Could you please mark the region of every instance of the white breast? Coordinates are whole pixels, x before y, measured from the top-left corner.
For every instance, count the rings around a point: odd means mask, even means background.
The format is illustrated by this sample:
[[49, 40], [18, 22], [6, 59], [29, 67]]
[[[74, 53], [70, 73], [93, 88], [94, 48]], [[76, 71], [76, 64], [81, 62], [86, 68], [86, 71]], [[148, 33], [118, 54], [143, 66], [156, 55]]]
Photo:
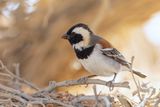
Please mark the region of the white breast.
[[83, 65], [86, 70], [96, 75], [103, 76], [110, 76], [120, 71], [121, 65], [117, 62], [110, 58], [102, 54], [101, 50], [101, 46], [100, 45], [96, 45], [92, 53], [87, 59], [83, 59], [79, 60], [82, 65]]

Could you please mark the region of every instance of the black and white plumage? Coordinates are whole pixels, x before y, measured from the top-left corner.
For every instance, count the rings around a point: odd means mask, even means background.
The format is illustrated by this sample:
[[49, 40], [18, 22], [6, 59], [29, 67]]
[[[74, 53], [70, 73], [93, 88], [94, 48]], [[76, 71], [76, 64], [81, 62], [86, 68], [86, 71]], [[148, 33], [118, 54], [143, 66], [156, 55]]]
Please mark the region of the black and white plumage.
[[[94, 74], [94, 75], [103, 76], [110, 76], [117, 73], [122, 70], [122, 67], [130, 68], [130, 63], [125, 60], [124, 56], [107, 41], [99, 36], [97, 36], [91, 31], [89, 27], [85, 24], [79, 23], [81, 24], [77, 24], [71, 27], [63, 37], [64, 39], [68, 39], [68, 40], [74, 49], [77, 57], [79, 61], [83, 66], [86, 70]], [[143, 74], [139, 72], [133, 70], [133, 73], [143, 78], [147, 77]]]

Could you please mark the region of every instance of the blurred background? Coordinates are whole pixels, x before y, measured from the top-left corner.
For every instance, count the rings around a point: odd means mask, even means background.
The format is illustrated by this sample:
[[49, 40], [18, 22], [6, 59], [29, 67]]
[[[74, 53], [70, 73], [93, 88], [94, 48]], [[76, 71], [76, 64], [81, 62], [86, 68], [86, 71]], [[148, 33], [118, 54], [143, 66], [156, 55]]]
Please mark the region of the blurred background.
[[[0, 0], [0, 59], [10, 68], [8, 69], [14, 70], [13, 66], [16, 64], [20, 64], [20, 75], [27, 80], [32, 82], [36, 84], [41, 87], [48, 85], [48, 82], [52, 80], [59, 81], [78, 78], [82, 76], [89, 75], [81, 66], [76, 60], [76, 58], [72, 48], [68, 42], [60, 38], [72, 25], [80, 22], [88, 24], [93, 31], [97, 34], [102, 36], [106, 39], [110, 41], [126, 58], [129, 62], [132, 56], [135, 56], [134, 67], [148, 76], [147, 80], [152, 81], [156, 87], [160, 80], [159, 77], [160, 73], [160, 0], [82, 0], [84, 1], [76, 0], [8, 0]], [[122, 72], [122, 76], [118, 77], [125, 79], [129, 79], [130, 73]]]

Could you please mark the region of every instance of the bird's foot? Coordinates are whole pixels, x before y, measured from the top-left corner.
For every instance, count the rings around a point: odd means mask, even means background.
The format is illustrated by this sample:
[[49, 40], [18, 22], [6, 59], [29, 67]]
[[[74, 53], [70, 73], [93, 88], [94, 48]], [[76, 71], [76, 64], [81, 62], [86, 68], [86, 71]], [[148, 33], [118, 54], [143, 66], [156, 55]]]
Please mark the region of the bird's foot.
[[109, 90], [112, 91], [114, 88], [114, 84], [113, 86], [114, 81], [112, 80], [110, 81], [108, 81], [109, 86]]
[[80, 77], [78, 80], [79, 83], [84, 83], [88, 80], [88, 76], [83, 76], [85, 77]]
[[91, 75], [87, 76], [81, 77], [80, 78], [78, 81], [81, 83], [84, 83], [85, 82], [90, 78], [96, 77], [98, 75]]
[[109, 83], [109, 89], [111, 92], [114, 88], [113, 82], [114, 84], [115, 80], [115, 79], [117, 75], [115, 72], [113, 79], [107, 83]]

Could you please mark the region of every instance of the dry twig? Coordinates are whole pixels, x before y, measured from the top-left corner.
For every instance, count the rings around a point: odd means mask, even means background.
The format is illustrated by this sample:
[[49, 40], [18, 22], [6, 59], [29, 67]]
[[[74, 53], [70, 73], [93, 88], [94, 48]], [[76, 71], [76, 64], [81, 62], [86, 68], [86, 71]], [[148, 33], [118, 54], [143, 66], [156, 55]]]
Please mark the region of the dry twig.
[[138, 94], [138, 96], [140, 100], [141, 102], [142, 100], [140, 93], [139, 87], [134, 76], [132, 66], [133, 66], [134, 56], [132, 56], [131, 61], [130, 70], [135, 84], [137, 88]]
[[[108, 86], [110, 86], [110, 82], [102, 81], [104, 80], [94, 79], [87, 79], [83, 81], [82, 81], [79, 79], [75, 80], [68, 80], [60, 82], [55, 82], [54, 80], [54, 82], [44, 89], [39, 91], [38, 93], [48, 92], [49, 93], [53, 91], [55, 89], [59, 87], [65, 87], [79, 85], [94, 84], [102, 85], [110, 87]], [[127, 82], [123, 82], [119, 83], [113, 83], [112, 85], [115, 87], [130, 88], [129, 85], [129, 83]]]
[[[99, 85], [110, 86], [110, 82], [102, 81], [104, 80], [94, 79], [88, 79], [90, 78], [85, 79], [81, 78], [82, 79], [72, 80], [68, 80], [60, 82], [52, 82], [50, 85], [43, 89], [39, 89], [31, 83], [25, 80], [24, 80], [17, 75], [13, 74], [0, 60], [1, 68], [1, 70], [5, 70], [2, 73], [2, 75], [9, 77], [12, 79], [17, 80], [13, 82], [18, 82], [16, 83], [20, 85], [24, 84], [29, 87], [37, 90], [36, 92], [32, 94], [28, 94], [24, 92], [21, 91], [20, 86], [19, 88], [6, 86], [7, 85], [0, 84], [0, 105], [5, 106], [3, 107], [10, 106], [16, 106], [14, 107], [24, 106], [31, 107], [35, 105], [44, 107], [48, 104], [51, 104], [59, 106], [68, 107], [74, 107], [76, 106], [81, 107], [79, 106], [86, 107], [93, 107], [94, 104], [97, 107], [101, 106], [106, 107], [111, 107], [111, 105], [115, 102], [114, 98], [115, 96], [112, 97], [103, 95], [99, 95], [98, 96], [95, 85], [93, 88], [94, 92], [94, 96], [82, 95], [74, 96], [68, 93], [64, 94], [59, 94], [56, 90], [56, 88], [63, 87], [67, 87], [77, 85], [85, 85], [92, 84], [96, 85], [97, 84]], [[138, 107], [143, 107], [149, 104], [155, 107], [158, 107], [158, 105], [160, 101], [160, 92], [156, 93], [156, 89], [152, 87], [148, 87], [148, 84], [140, 84], [139, 82], [139, 87], [137, 83], [136, 85], [138, 91], [133, 92], [139, 96], [138, 93], [143, 95], [141, 100], [138, 104], [133, 101], [128, 101], [128, 99], [124, 98], [122, 92], [119, 96], [118, 99], [121, 105], [121, 106], [125, 106], [129, 107], [133, 106], [131, 104], [135, 105]], [[123, 82], [121, 83], [113, 83], [112, 85], [115, 87], [129, 88], [129, 83], [127, 82]], [[133, 58], [132, 57], [131, 70], [132, 71]], [[133, 77], [135, 82], [136, 83], [135, 79], [133, 75]]]
[[37, 86], [32, 83], [29, 82], [19, 77], [14, 74], [5, 66], [1, 60], [0, 61], [1, 69], [5, 71], [11, 76], [16, 79], [25, 84], [28, 86], [29, 86], [34, 89], [36, 90], [40, 90]]

